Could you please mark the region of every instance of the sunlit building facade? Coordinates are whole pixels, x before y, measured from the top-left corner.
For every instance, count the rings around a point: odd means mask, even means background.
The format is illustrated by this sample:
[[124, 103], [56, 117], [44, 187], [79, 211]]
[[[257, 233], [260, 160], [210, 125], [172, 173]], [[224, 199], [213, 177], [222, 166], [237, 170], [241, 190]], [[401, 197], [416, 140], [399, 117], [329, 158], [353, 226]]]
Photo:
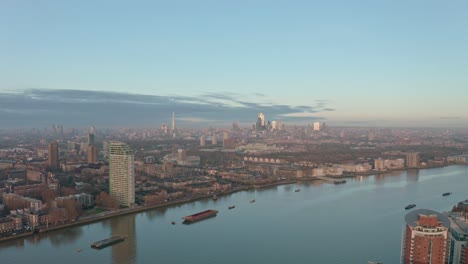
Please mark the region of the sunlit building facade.
[[132, 206], [135, 202], [135, 186], [134, 163], [134, 155], [129, 146], [121, 142], [113, 141], [109, 143], [109, 175], [110, 195], [111, 195], [117, 198], [121, 206]]

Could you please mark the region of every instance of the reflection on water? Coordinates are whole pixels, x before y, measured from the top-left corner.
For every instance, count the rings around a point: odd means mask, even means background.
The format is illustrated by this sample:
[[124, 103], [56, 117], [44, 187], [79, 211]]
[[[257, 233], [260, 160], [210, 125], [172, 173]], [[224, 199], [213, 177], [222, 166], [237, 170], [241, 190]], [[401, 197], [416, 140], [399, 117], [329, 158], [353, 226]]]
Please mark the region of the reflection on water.
[[162, 208], [157, 208], [153, 210], [150, 210], [145, 213], [145, 215], [148, 219], [149, 220], [155, 220], [157, 217], [164, 216], [165, 212], [169, 209], [166, 207]]
[[406, 173], [408, 183], [409, 182], [417, 182], [419, 179], [419, 171], [420, 173], [419, 169], [408, 169]]
[[[61, 230], [53, 233], [11, 241], [0, 244], [1, 263], [31, 263], [32, 258], [38, 263], [65, 262], [69, 264], [98, 263], [191, 263], [195, 264], [214, 263], [232, 264], [268, 263], [272, 264], [293, 263], [322, 263], [327, 264], [366, 263], [368, 259], [374, 259], [383, 263], [398, 263], [400, 258], [401, 231], [407, 204], [414, 203], [420, 208], [429, 208], [438, 211], [448, 210], [459, 201], [466, 199], [466, 187], [468, 183], [468, 166], [452, 166], [447, 168], [394, 172], [381, 175], [359, 176], [346, 179], [348, 183], [337, 185], [316, 181], [244, 191], [221, 197], [215, 202], [210, 198], [167, 208], [160, 208], [133, 215], [127, 215], [84, 226]], [[219, 210], [218, 217], [192, 225], [171, 225], [169, 221], [178, 220], [183, 216], [207, 209]], [[112, 235], [123, 235], [128, 237], [123, 242], [101, 250], [88, 249], [90, 243]], [[336, 240], [330, 236], [346, 239], [346, 246], [336, 250]], [[452, 191], [452, 196], [442, 197], [442, 192]], [[227, 206], [236, 204], [236, 210], [229, 210]], [[293, 190], [298, 188], [302, 191], [297, 193]], [[75, 252], [78, 248], [83, 249], [80, 253]], [[342, 224], [345, 217], [348, 225]], [[248, 202], [256, 198], [255, 204]], [[374, 243], [379, 239], [383, 243]]]
[[51, 243], [53, 247], [58, 248], [59, 248], [65, 245], [70, 244], [74, 242], [82, 235], [83, 231], [81, 228], [68, 228], [70, 229], [59, 230], [61, 231], [48, 233], [41, 235], [40, 239], [35, 240], [34, 242], [37, 243], [43, 238], [49, 238]]
[[135, 221], [136, 215], [126, 215], [121, 217], [112, 219], [110, 220], [111, 230], [111, 236], [126, 236], [125, 241], [112, 246], [112, 263], [118, 264], [131, 263], [137, 263], [136, 258], [136, 249], [137, 245], [136, 240], [136, 226]]

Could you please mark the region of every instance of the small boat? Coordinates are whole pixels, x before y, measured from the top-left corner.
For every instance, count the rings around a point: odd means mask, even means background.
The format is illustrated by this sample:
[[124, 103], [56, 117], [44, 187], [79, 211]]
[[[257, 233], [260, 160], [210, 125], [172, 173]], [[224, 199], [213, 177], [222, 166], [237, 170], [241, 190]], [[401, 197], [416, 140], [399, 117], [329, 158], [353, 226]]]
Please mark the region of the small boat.
[[452, 194], [452, 192], [446, 192], [441, 195], [443, 196], [448, 196]]
[[217, 200], [218, 199], [216, 195], [213, 195], [212, 199], [215, 200]]
[[255, 199], [254, 199], [250, 201], [250, 203], [254, 203], [255, 201]]
[[174, 221], [172, 221], [171, 224], [174, 225], [177, 223]]
[[228, 209], [234, 209], [235, 207], [235, 205], [231, 205], [233, 206], [229, 206]]
[[81, 252], [83, 250], [79, 249], [74, 250], [77, 252]]
[[296, 189], [295, 192], [300, 192], [300, 189]]
[[405, 208], [406, 210], [416, 207], [416, 204], [409, 204], [411, 205], [407, 205]]

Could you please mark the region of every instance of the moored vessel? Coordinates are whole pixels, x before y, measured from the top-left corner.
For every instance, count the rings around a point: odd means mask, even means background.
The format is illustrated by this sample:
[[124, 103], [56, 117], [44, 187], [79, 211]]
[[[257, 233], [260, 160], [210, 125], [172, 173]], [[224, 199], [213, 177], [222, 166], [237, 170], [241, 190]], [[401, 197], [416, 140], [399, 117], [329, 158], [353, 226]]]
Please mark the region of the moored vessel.
[[183, 217], [184, 221], [183, 223], [186, 224], [188, 224], [203, 220], [211, 217], [215, 217], [217, 215], [218, 211], [217, 210], [213, 210], [209, 209], [211, 210], [206, 210], [195, 214]]
[[416, 204], [409, 204], [411, 205], [407, 205], [405, 208], [406, 210], [416, 207]]
[[91, 244], [91, 247], [97, 249], [101, 249], [112, 245], [120, 242], [124, 241], [125, 237], [123, 236], [112, 236], [112, 237], [102, 240], [95, 242]]
[[296, 189], [295, 192], [300, 192], [300, 189]]
[[235, 207], [235, 205], [232, 205], [227, 208], [229, 209], [234, 209]]

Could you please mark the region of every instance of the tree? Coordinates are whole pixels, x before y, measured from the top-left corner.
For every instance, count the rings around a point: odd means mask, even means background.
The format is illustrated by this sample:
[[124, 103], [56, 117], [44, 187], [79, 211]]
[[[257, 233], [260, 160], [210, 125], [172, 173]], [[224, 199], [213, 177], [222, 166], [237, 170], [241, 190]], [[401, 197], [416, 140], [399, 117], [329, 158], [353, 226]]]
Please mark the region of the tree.
[[100, 206], [101, 207], [112, 209], [116, 209], [119, 208], [119, 204], [118, 200], [114, 197], [105, 192], [101, 192], [100, 194], [96, 196], [96, 205]]

